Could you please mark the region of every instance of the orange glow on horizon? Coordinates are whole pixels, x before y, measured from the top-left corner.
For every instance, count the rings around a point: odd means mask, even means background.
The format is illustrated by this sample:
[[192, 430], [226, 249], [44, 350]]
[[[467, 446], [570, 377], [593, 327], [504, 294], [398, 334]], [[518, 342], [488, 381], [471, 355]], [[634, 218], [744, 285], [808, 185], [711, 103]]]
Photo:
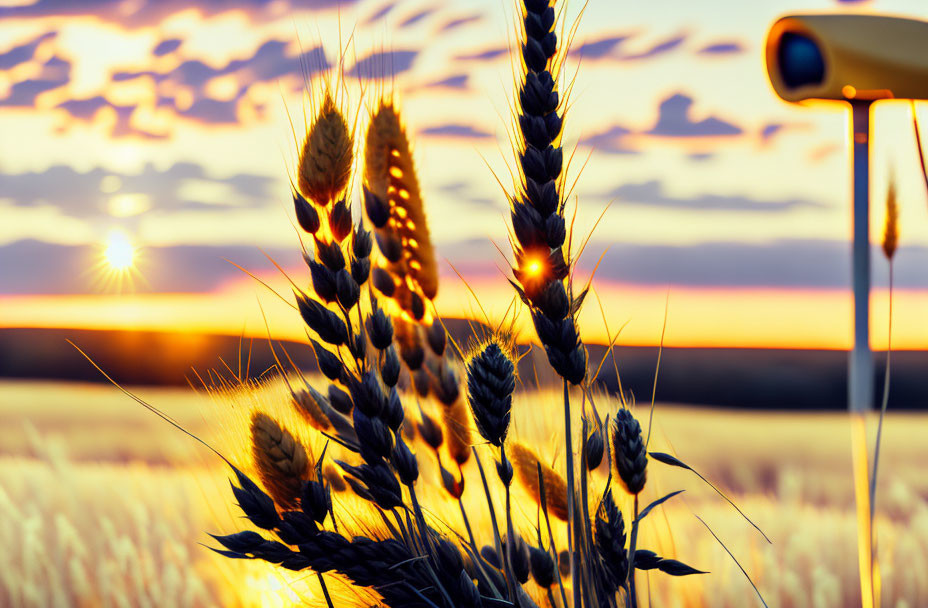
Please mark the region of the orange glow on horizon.
[[[254, 298], [258, 294], [274, 339], [306, 341], [304, 327], [297, 312], [283, 300], [245, 280], [210, 294], [45, 295], [0, 297], [3, 327], [21, 327], [143, 330], [197, 332], [267, 338], [262, 312]], [[669, 311], [665, 345], [673, 347], [733, 347], [823, 349], [848, 349], [851, 345], [852, 295], [841, 290], [805, 290], [683, 287], [669, 289]], [[586, 300], [579, 321], [584, 340], [590, 343], [608, 343], [607, 333], [596, 295], [601, 302], [612, 334], [628, 321], [616, 344], [634, 346], [659, 344], [668, 288], [600, 283]], [[436, 310], [444, 317], [465, 317], [485, 322], [483, 308], [494, 324], [499, 322], [514, 297], [511, 287], [494, 280], [480, 279], [468, 282], [481, 299], [479, 307], [467, 287], [459, 281], [447, 280], [436, 301]], [[928, 305], [928, 290], [895, 290], [893, 348], [924, 349], [928, 343], [928, 326], [922, 320]], [[872, 299], [872, 348], [886, 349], [887, 291], [875, 289]], [[516, 323], [522, 342], [535, 339], [528, 316], [523, 310]], [[283, 285], [277, 292], [288, 294]]]

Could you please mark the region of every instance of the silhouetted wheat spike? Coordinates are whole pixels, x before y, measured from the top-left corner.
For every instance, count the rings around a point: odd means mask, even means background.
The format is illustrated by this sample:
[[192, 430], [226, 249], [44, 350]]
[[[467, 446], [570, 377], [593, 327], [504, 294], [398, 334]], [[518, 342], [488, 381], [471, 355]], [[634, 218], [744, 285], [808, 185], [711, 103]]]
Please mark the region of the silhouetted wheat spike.
[[558, 42], [555, 30], [556, 14], [551, 0], [522, 0], [522, 72], [517, 101], [518, 136], [517, 141], [520, 188], [511, 198], [511, 208], [514, 287], [530, 310], [536, 332], [552, 367], [564, 380], [564, 404], [568, 502], [568, 541], [575, 606], [579, 606], [582, 593], [580, 581], [576, 575], [578, 558], [573, 536], [575, 527], [574, 500], [575, 495], [573, 446], [568, 384], [581, 385], [587, 374], [587, 352], [580, 339], [575, 319], [584, 294], [575, 298], [568, 282], [570, 260], [564, 249], [567, 232], [562, 195], [558, 186], [563, 170], [563, 153], [561, 145], [562, 120], [557, 81], [557, 62]]
[[467, 383], [469, 404], [475, 420], [477, 430], [484, 439], [496, 447], [502, 446], [508, 432], [511, 410], [512, 393], [515, 387], [515, 365], [498, 342], [491, 341], [478, 350], [467, 363]]
[[637, 495], [643, 490], [647, 475], [647, 454], [642, 436], [640, 424], [627, 409], [620, 409], [616, 414], [613, 424], [613, 451], [617, 473], [623, 485], [630, 494]]
[[607, 490], [603, 497], [597, 510], [595, 522], [595, 538], [594, 545], [601, 560], [599, 564], [609, 589], [613, 595], [620, 588], [626, 585], [628, 574], [628, 557], [626, 546], [625, 522], [621, 512], [616, 505], [612, 496], [611, 490]]
[[612, 446], [616, 471], [625, 489], [634, 496], [634, 514], [632, 537], [629, 549], [629, 570], [628, 574], [629, 598], [632, 608], [637, 606], [635, 578], [635, 542], [639, 520], [639, 509], [638, 498], [645, 485], [647, 474], [647, 454], [639, 423], [629, 411], [623, 408], [616, 413], [612, 429]]
[[560, 144], [562, 123], [556, 77], [553, 73], [557, 45], [554, 8], [548, 0], [524, 0], [522, 54], [524, 72], [518, 95], [519, 151], [519, 168], [522, 179], [521, 190], [512, 199], [511, 217], [514, 237], [513, 249], [516, 262], [513, 271], [520, 292], [530, 307], [537, 332], [552, 366], [559, 375], [573, 384], [581, 384], [586, 374], [586, 352], [579, 338], [573, 316], [577, 303], [572, 302], [565, 285], [569, 272], [568, 260], [563, 248], [566, 236], [563, 202], [558, 187], [563, 167], [563, 152]]

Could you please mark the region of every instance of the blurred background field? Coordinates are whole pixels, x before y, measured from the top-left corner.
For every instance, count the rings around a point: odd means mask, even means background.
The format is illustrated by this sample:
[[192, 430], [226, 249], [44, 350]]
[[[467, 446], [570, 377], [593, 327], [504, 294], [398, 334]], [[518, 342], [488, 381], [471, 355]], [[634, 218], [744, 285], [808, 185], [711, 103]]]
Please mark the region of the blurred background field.
[[[288, 606], [302, 599], [323, 606], [303, 574], [283, 573], [266, 564], [225, 560], [207, 550], [208, 532], [228, 532], [242, 528], [227, 483], [228, 471], [217, 458], [111, 387], [97, 384], [7, 381], [0, 384], [0, 543], [8, 549], [0, 553], [0, 606]], [[733, 510], [691, 474], [650, 463], [648, 496], [684, 487], [687, 491], [651, 520], [643, 542], [665, 556], [675, 556], [713, 574], [672, 580], [643, 575], [652, 606], [759, 606], [747, 581], [694, 515], [704, 518], [751, 573], [771, 607], [838, 607], [859, 604], [849, 422], [841, 413], [749, 412], [657, 404], [652, 449], [671, 451], [718, 484], [774, 541], [769, 546]], [[883, 606], [916, 607], [928, 604], [928, 477], [924, 473], [928, 417], [922, 413], [889, 414], [885, 432], [877, 515]], [[180, 388], [140, 388], [134, 391], [193, 431], [232, 450], [217, 433], [238, 415], [235, 404]], [[522, 392], [514, 408], [516, 438], [529, 439], [542, 448], [558, 431], [543, 413], [556, 397], [543, 391]], [[486, 507], [473, 487], [464, 493], [473, 514]], [[281, 400], [284, 391], [276, 384], [261, 390], [260, 399]], [[420, 485], [435, 484], [434, 471], [425, 470]], [[345, 596], [344, 605], [361, 605], [361, 598]], [[526, 523], [534, 519], [534, 509], [526, 509]], [[611, 409], [604, 398], [597, 404], [605, 411]], [[438, 516], [454, 515], [437, 508]]]

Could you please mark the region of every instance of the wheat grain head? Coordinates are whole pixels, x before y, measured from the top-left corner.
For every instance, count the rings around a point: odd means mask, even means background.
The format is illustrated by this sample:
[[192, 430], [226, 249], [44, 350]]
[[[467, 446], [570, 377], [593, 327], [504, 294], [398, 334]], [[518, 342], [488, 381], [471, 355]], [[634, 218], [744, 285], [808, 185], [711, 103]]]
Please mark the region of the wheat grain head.
[[301, 443], [286, 429], [269, 416], [261, 412], [255, 412], [252, 417], [251, 426], [252, 450], [255, 465], [262, 482], [277, 504], [284, 508], [292, 509], [297, 507], [303, 481], [308, 478], [312, 467], [309, 455]]

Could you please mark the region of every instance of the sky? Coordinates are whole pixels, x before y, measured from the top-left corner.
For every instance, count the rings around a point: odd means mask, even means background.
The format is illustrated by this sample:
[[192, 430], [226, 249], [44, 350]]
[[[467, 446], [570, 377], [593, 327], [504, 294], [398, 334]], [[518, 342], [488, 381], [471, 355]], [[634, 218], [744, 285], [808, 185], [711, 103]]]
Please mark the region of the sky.
[[[506, 188], [510, 188], [513, 67], [507, 51], [515, 33], [514, 5], [507, 0], [160, 0], [0, 0], [0, 326], [174, 329], [262, 335], [269, 329], [278, 337], [301, 337], [299, 319], [289, 306], [237, 268], [250, 270], [287, 296], [287, 284], [267, 258], [277, 260], [297, 283], [308, 283], [293, 222], [289, 190], [308, 97], [321, 91], [320, 73], [344, 56], [348, 113], [364, 122], [377, 92], [395, 93], [414, 141], [416, 162], [443, 276], [436, 307], [443, 316], [471, 314], [499, 319], [514, 295], [504, 278], [508, 245]], [[763, 56], [765, 34], [776, 17], [795, 12], [887, 13], [928, 19], [928, 9], [921, 0], [818, 1], [654, 0], [644, 3], [590, 0], [581, 15], [563, 76], [570, 89], [564, 145], [576, 154], [570, 168], [578, 234], [594, 233], [579, 262], [578, 276], [588, 276], [603, 255], [580, 324], [587, 339], [602, 341], [624, 326], [619, 344], [657, 344], [666, 309], [668, 345], [845, 348], [850, 345], [850, 188], [847, 109], [837, 105], [794, 106], [777, 99], [766, 77]], [[894, 345], [924, 349], [928, 334], [928, 199], [918, 163], [909, 105], [896, 101], [875, 107], [871, 227], [873, 243], [880, 243], [889, 175], [896, 177], [901, 217], [901, 246], [895, 262]], [[874, 246], [873, 345], [886, 347], [887, 264]], [[131, 257], [132, 272], [116, 273], [104, 260]], [[573, 24], [584, 5], [576, 0], [566, 6], [564, 19]], [[928, 106], [918, 105], [919, 119], [928, 126]]]

